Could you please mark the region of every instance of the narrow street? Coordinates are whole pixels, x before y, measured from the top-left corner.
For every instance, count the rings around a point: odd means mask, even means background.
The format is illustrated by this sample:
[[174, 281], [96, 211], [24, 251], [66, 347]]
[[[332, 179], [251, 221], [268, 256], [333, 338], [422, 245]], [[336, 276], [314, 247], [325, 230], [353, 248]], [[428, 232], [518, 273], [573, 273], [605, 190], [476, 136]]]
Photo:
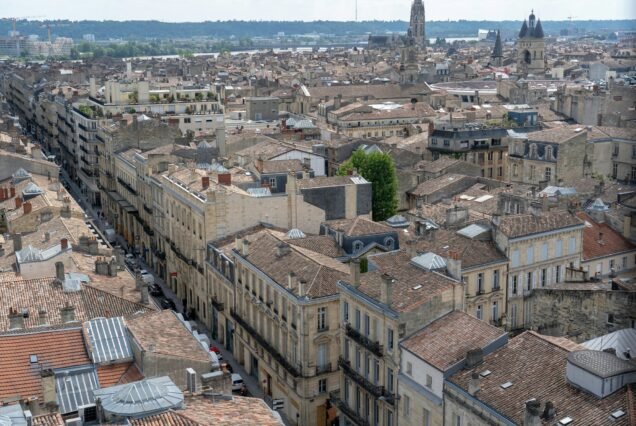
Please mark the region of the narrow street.
[[[257, 378], [248, 374], [243, 367], [234, 358], [232, 354], [225, 347], [215, 340], [211, 338], [211, 333], [207, 325], [200, 321], [196, 320], [197, 328], [197, 332], [207, 335], [212, 345], [217, 347], [220, 351], [224, 362], [228, 363], [231, 367], [234, 373], [240, 374], [248, 390], [250, 396], [264, 399], [268, 406], [272, 407], [272, 399], [266, 396]], [[88, 217], [86, 220], [94, 224], [102, 235], [108, 224], [100, 218], [100, 211], [92, 207], [88, 201], [84, 198], [78, 185], [69, 178], [67, 173], [63, 168], [60, 176], [70, 194], [83, 209]], [[176, 308], [176, 312], [184, 314], [182, 302], [164, 281], [138, 256], [137, 263], [140, 268], [146, 270], [153, 275], [154, 281], [162, 290], [165, 298], [173, 302]], [[127, 248], [127, 244], [121, 235], [117, 235], [117, 245], [123, 248]], [[286, 425], [292, 425], [282, 412], [278, 412]], [[159, 302], [160, 297], [151, 296], [155, 301], [157, 306], [161, 306]], [[132, 274], [135, 273], [126, 267], [125, 271]]]

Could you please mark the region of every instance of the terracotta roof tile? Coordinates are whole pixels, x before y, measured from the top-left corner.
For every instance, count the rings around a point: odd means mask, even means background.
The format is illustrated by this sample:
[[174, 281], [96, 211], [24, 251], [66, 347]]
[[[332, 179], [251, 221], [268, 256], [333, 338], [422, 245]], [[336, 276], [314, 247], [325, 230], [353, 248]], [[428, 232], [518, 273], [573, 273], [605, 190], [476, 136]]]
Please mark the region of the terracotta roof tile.
[[[476, 398], [492, 407], [499, 412], [519, 424], [524, 422], [524, 402], [534, 398], [543, 403], [549, 401], [553, 403], [557, 413], [557, 420], [569, 416], [581, 424], [592, 425], [615, 425], [626, 426], [631, 423], [628, 415], [616, 420], [610, 420], [610, 414], [619, 409], [626, 411], [628, 394], [627, 388], [599, 400], [594, 396], [568, 384], [565, 373], [567, 358], [570, 351], [533, 332], [526, 332], [514, 338], [504, 347], [484, 357], [484, 362], [473, 370], [462, 370], [448, 379], [467, 391], [472, 371], [481, 372], [489, 369], [492, 374], [481, 378], [481, 390], [477, 392]], [[512, 382], [512, 386], [503, 390], [500, 385], [508, 381]], [[543, 421], [545, 425], [554, 423]]]
[[211, 399], [201, 396], [186, 399], [186, 408], [183, 412], [184, 416], [201, 424], [210, 424], [210, 419], [214, 419], [213, 424], [221, 426], [223, 425], [232, 426], [250, 426], [254, 425], [265, 426], [277, 426], [281, 424], [269, 408], [262, 399], [235, 396], [230, 400], [211, 401]]
[[632, 244], [620, 234], [605, 223], [596, 223], [587, 213], [580, 212], [576, 214], [581, 220], [585, 221], [585, 226], [583, 232], [583, 260], [588, 260], [628, 252], [636, 252], [636, 246]]
[[97, 373], [101, 389], [102, 388], [110, 387], [116, 385], [129, 383], [142, 380], [143, 376], [132, 361], [126, 363], [122, 363], [106, 365], [101, 365], [97, 367]]
[[361, 216], [350, 219], [336, 220], [326, 222], [323, 224], [336, 231], [342, 232], [347, 236], [358, 236], [391, 233], [396, 231], [389, 226], [385, 224], [367, 219]]
[[[18, 396], [22, 399], [33, 397], [42, 398], [41, 372], [45, 369], [54, 369], [91, 364], [85, 348], [82, 329], [76, 328], [58, 331], [37, 332], [15, 335], [0, 336], [0, 400], [11, 397]], [[30, 355], [37, 355], [37, 363], [30, 363]]]
[[46, 414], [33, 417], [33, 426], [64, 426], [65, 424], [62, 418], [59, 413], [55, 413], [51, 414]]
[[139, 419], [131, 419], [131, 425], [134, 426], [200, 426], [201, 424], [184, 416], [182, 412], [176, 412], [171, 410], [163, 413]]
[[463, 312], [454, 311], [433, 322], [417, 333], [402, 342], [402, 346], [443, 372], [465, 358], [467, 351], [478, 348], [484, 348], [507, 333], [503, 330], [492, 326]]
[[510, 238], [520, 237], [560, 229], [571, 227], [584, 224], [583, 222], [573, 214], [563, 210], [557, 210], [537, 215], [530, 214], [514, 215], [508, 215], [501, 218], [497, 229]]

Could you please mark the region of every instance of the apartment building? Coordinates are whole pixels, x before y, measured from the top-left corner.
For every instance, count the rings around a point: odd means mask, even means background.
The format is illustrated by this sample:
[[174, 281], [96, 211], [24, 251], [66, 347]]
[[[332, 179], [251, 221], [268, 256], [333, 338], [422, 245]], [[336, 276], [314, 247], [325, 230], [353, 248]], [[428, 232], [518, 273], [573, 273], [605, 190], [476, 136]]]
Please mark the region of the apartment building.
[[536, 185], [552, 185], [556, 183], [563, 182], [571, 184], [587, 176], [592, 171], [593, 147], [587, 143], [587, 129], [580, 127], [575, 128], [557, 128], [526, 134], [511, 133], [509, 151], [510, 162], [509, 173], [509, 182]]
[[541, 288], [564, 282], [567, 268], [578, 267], [580, 263], [583, 244], [583, 233], [584, 223], [572, 213], [560, 209], [540, 214], [507, 215], [503, 217], [495, 216], [493, 220], [493, 237], [498, 248], [510, 261], [508, 269], [507, 310], [507, 325], [510, 330], [520, 329], [529, 323], [531, 311], [527, 298], [535, 288]]
[[359, 264], [352, 260], [350, 276], [339, 282], [341, 322], [341, 355], [338, 362], [342, 372], [339, 392], [331, 394], [331, 401], [337, 407], [341, 417], [341, 424], [391, 426], [396, 424], [401, 401], [398, 397], [397, 382], [401, 358], [399, 341], [446, 314], [461, 307], [463, 302], [463, 288], [459, 282], [437, 272], [427, 270], [414, 264], [406, 252], [390, 252], [373, 256], [369, 260], [369, 272], [360, 275]]
[[464, 283], [465, 302], [461, 310], [494, 326], [503, 326], [506, 311], [507, 289], [506, 284], [508, 260], [504, 253], [500, 251], [492, 240], [490, 226], [483, 224], [472, 224], [456, 231], [452, 230], [431, 228], [424, 231], [423, 235], [407, 242], [406, 247], [414, 257], [413, 261], [428, 269], [447, 271], [450, 276]]
[[458, 311], [454, 311], [433, 322], [416, 333], [400, 342], [401, 356], [400, 372], [398, 376], [398, 386], [401, 406], [398, 424], [409, 426], [431, 426], [444, 424], [444, 388], [446, 379], [462, 369], [472, 367], [479, 359], [480, 355], [488, 354], [505, 345], [508, 341], [507, 333], [503, 330], [488, 325], [474, 317]]
[[237, 360], [262, 384], [265, 394], [272, 398], [283, 400], [283, 412], [294, 424], [316, 426], [326, 424], [328, 392], [338, 389], [340, 383], [336, 360], [340, 351], [339, 300], [336, 282], [347, 277], [348, 268], [330, 257], [286, 243], [285, 234], [264, 230], [238, 242], [231, 255], [234, 261], [235, 301], [230, 313], [235, 323], [233, 352]]
[[508, 175], [508, 145], [507, 140], [508, 130], [504, 128], [490, 128], [470, 127], [460, 124], [454, 124], [451, 117], [451, 121], [444, 125], [437, 123], [434, 130], [429, 132], [428, 149], [432, 153], [434, 161], [442, 156], [452, 155], [472, 164], [478, 165], [481, 169], [481, 176], [499, 180], [506, 180]]

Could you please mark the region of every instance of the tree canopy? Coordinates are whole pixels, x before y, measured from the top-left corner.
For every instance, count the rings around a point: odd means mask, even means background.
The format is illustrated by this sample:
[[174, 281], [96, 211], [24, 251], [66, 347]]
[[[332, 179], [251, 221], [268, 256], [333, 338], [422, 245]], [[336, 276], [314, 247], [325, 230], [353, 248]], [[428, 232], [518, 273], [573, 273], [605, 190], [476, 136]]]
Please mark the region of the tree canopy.
[[378, 152], [374, 152], [367, 154], [363, 149], [357, 149], [348, 160], [339, 167], [338, 175], [347, 175], [352, 173], [354, 169], [363, 177], [368, 181], [372, 183], [372, 204], [373, 220], [378, 221], [385, 220], [392, 216], [396, 213], [398, 203], [397, 198], [397, 181], [395, 165], [389, 154]]

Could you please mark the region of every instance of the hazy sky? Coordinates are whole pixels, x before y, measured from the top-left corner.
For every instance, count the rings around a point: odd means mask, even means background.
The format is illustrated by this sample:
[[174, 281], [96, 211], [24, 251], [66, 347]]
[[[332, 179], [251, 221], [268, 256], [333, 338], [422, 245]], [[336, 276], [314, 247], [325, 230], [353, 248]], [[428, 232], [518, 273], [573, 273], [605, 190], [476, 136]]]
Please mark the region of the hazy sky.
[[[11, 16], [19, 17], [40, 16], [39, 19], [142, 20], [150, 19], [171, 22], [218, 20], [354, 20], [355, 0], [142, 0], [1, 0], [0, 13], [2, 17]], [[570, 16], [574, 19], [636, 19], [636, 0], [424, 0], [428, 20], [455, 20], [459, 19], [478, 20], [522, 20], [534, 7], [536, 15], [543, 20], [563, 20]], [[358, 0], [358, 20], [408, 20], [411, 0]]]

